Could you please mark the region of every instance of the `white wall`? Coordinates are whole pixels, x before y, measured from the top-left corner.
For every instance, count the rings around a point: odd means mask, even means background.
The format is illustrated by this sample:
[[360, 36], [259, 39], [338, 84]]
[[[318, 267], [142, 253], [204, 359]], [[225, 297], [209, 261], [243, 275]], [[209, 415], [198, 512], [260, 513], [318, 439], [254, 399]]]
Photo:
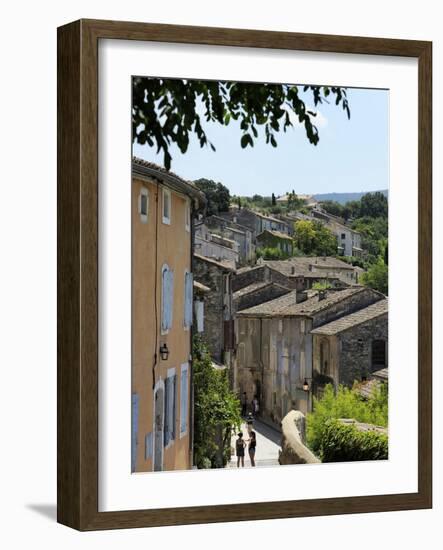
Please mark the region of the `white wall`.
[[[436, 154], [443, 149], [442, 135], [443, 43], [438, 2], [427, 0], [421, 2], [373, 0], [365, 3], [343, 0], [339, 4], [325, 0], [299, 2], [284, 0], [276, 4], [229, 0], [214, 4], [204, 0], [157, 2], [98, 0], [57, 3], [42, 0], [10, 3], [3, 9], [2, 50], [1, 122], [2, 142], [0, 221], [2, 260], [0, 293], [2, 394], [0, 401], [2, 423], [1, 440], [2, 538], [10, 548], [73, 548], [93, 549], [102, 543], [110, 550], [130, 546], [176, 545], [181, 548], [227, 549], [239, 545], [262, 550], [291, 539], [297, 548], [354, 549], [357, 542], [360, 549], [387, 548], [417, 549], [426, 540], [441, 540], [442, 500], [442, 401], [435, 402], [435, 510], [423, 511], [211, 525], [81, 534], [55, 524], [56, 466], [56, 213], [56, 26], [81, 17], [278, 30], [434, 40], [434, 117], [435, 183], [443, 180], [441, 156]], [[436, 281], [442, 280], [442, 216], [437, 217], [435, 227]], [[435, 307], [435, 335], [442, 332], [442, 308]], [[435, 212], [442, 209], [442, 186], [437, 185], [434, 196]], [[435, 388], [442, 387], [442, 369], [435, 368]], [[441, 338], [435, 338], [435, 357], [441, 357]], [[439, 284], [435, 291], [436, 302], [441, 303], [442, 292]], [[233, 486], [233, 492], [248, 488]]]

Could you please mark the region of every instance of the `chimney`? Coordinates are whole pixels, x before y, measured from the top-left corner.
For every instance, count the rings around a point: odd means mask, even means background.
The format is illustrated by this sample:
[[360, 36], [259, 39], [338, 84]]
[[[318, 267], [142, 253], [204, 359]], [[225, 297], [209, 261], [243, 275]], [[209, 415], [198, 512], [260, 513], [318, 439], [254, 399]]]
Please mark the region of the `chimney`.
[[305, 291], [296, 291], [296, 303], [300, 303], [306, 301], [307, 299], [307, 292]]
[[319, 290], [318, 293], [318, 299], [319, 301], [324, 300], [327, 296], [327, 290], [325, 289], [323, 290]]

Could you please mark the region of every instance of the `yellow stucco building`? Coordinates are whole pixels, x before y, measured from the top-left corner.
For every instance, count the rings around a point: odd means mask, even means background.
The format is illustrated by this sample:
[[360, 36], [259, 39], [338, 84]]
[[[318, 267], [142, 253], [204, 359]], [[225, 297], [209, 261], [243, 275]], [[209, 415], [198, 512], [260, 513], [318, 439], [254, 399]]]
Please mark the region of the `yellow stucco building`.
[[154, 164], [133, 158], [132, 169], [132, 396], [132, 422], [131, 463], [133, 472], [189, 469], [192, 465], [192, 364], [191, 359], [193, 303], [192, 298], [192, 213], [204, 205], [204, 195], [192, 184]]

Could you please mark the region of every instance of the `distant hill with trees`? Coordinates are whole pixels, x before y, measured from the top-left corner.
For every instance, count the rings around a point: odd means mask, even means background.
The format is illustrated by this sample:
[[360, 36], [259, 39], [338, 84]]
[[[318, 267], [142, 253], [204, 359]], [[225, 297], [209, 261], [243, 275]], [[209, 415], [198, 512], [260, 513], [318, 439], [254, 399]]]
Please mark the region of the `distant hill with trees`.
[[[337, 202], [344, 205], [348, 202], [353, 201], [357, 201], [361, 199], [367, 192], [361, 191], [363, 192], [357, 192], [343, 193], [335, 192], [331, 193], [315, 194], [313, 196], [316, 200], [320, 202], [327, 201], [332, 201]], [[388, 190], [380, 190], [379, 192], [388, 197]]]

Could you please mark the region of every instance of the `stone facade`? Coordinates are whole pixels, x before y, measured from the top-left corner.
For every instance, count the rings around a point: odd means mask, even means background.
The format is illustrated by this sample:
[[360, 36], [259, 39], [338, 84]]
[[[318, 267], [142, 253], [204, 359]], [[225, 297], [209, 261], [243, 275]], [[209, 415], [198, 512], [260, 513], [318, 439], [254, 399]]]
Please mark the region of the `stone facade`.
[[313, 380], [313, 337], [311, 332], [314, 328], [333, 321], [383, 299], [381, 294], [367, 288], [356, 288], [326, 293], [324, 299], [318, 294], [302, 302], [297, 302], [297, 290], [277, 299], [237, 313], [236, 330], [237, 349], [234, 378], [239, 392], [246, 392], [249, 400], [255, 395], [259, 396], [261, 412], [266, 419], [278, 424], [291, 408], [306, 413], [312, 409], [312, 393], [303, 390], [303, 383], [305, 379]]
[[253, 231], [244, 226], [242, 226], [219, 216], [209, 216], [205, 221], [210, 230], [219, 234], [223, 237], [233, 240], [238, 244], [239, 260], [239, 265], [245, 265], [255, 260], [255, 248]]
[[340, 384], [351, 387], [355, 381], [360, 382], [369, 378], [372, 373], [388, 367], [388, 355], [387, 351], [388, 335], [388, 321], [387, 300], [382, 300], [376, 303], [334, 322], [321, 326], [313, 330], [314, 377], [325, 376], [332, 380], [336, 388]]
[[231, 281], [233, 270], [229, 267], [213, 260], [194, 254], [194, 278], [211, 290], [205, 294], [205, 313], [203, 337], [209, 348], [211, 355], [217, 362], [226, 364], [226, 352], [229, 353], [233, 346], [233, 337], [229, 338], [229, 323], [233, 326], [232, 317], [232, 292]]
[[267, 264], [262, 264], [251, 268], [244, 268], [237, 271], [233, 278], [233, 291], [235, 292], [254, 283], [268, 281], [290, 289], [294, 289], [303, 290], [304, 286], [304, 277], [289, 276], [271, 268]]
[[274, 283], [272, 281], [268, 282], [264, 282], [254, 283], [251, 285], [234, 293], [233, 300], [234, 310], [239, 311], [276, 298], [291, 291], [284, 287]]

